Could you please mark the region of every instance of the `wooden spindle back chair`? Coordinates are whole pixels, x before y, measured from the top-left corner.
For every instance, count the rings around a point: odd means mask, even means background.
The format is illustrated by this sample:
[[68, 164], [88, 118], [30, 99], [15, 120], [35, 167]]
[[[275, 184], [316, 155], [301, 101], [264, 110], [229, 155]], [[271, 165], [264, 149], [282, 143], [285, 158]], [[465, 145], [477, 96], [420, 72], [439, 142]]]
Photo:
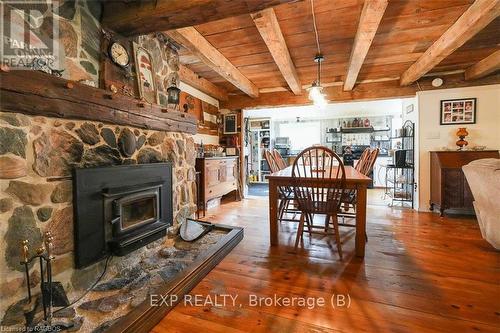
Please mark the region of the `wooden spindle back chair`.
[[367, 158], [365, 164], [364, 162], [363, 168], [359, 171], [362, 173], [366, 176], [369, 176], [373, 169], [374, 165], [379, 153], [379, 148], [374, 148], [376, 149], [371, 150]]
[[[362, 163], [362, 159], [359, 160], [358, 165], [361, 163], [360, 168], [356, 168], [359, 172], [366, 176], [369, 176], [373, 169], [374, 165], [379, 153], [379, 148], [371, 149], [367, 148], [363, 153], [364, 157]], [[351, 189], [345, 191], [342, 199], [342, 204], [344, 208], [344, 212], [340, 214], [344, 219], [346, 217], [351, 218], [355, 218], [356, 204], [356, 190]], [[339, 225], [350, 227], [355, 227], [355, 224], [351, 224], [343, 222]], [[349, 212], [351, 208], [355, 211], [353, 212]], [[365, 234], [366, 240], [368, 236]], [[364, 153], [368, 151], [367, 155]]]
[[264, 157], [269, 166], [271, 172], [273, 173], [279, 171], [280, 169], [277, 164], [272, 153], [269, 149], [266, 149], [264, 152]]
[[[294, 162], [292, 169], [292, 182], [295, 200], [299, 209], [302, 213], [299, 225], [295, 246], [297, 248], [299, 241], [303, 237], [304, 225], [307, 218], [309, 233], [312, 233], [313, 222], [310, 217], [316, 214], [322, 214], [326, 215], [324, 232], [320, 234], [328, 234], [329, 221], [332, 220], [335, 237], [340, 258], [342, 258], [342, 252], [339, 233], [337, 215], [340, 208], [341, 200], [345, 186], [345, 171], [344, 166], [339, 156], [329, 148], [320, 146], [306, 149], [299, 154]], [[307, 177], [308, 185], [304, 185], [304, 181]], [[311, 185], [311, 178], [314, 180]]]
[[274, 149], [272, 152], [272, 154], [277, 165], [280, 170], [284, 169], [288, 166], [287, 165], [283, 158], [278, 150]]
[[[289, 207], [292, 202], [294, 197], [292, 189], [290, 187], [280, 186], [278, 189], [279, 193], [279, 197], [280, 201], [278, 211], [278, 220], [281, 221], [285, 220], [288, 221], [295, 221], [295, 219], [287, 219], [284, 217], [286, 213], [290, 211]], [[264, 152], [264, 157], [267, 162], [272, 173], [280, 171], [281, 169], [277, 161], [276, 161], [274, 153], [271, 150], [267, 149]]]
[[371, 149], [370, 148], [366, 148], [361, 155], [355, 167], [356, 170], [362, 173], [363, 167], [364, 169], [366, 164], [371, 152]]

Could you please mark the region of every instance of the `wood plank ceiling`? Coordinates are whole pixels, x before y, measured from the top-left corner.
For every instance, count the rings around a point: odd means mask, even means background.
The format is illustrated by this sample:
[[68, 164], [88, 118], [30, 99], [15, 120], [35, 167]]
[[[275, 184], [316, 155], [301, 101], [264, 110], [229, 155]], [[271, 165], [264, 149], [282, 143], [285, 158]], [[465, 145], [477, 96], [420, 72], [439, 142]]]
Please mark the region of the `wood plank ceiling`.
[[[443, 35], [474, 2], [473, 0], [402, 0], [389, 2], [357, 76], [356, 84], [389, 80], [398, 80], [425, 52], [437, 40]], [[282, 91], [290, 91], [289, 86], [257, 28], [250, 14], [246, 14], [194, 26], [197, 31], [263, 93]], [[322, 82], [324, 86], [342, 86], [348, 72], [349, 62], [364, 2], [363, 0], [345, 0], [341, 1], [315, 0], [314, 3], [321, 50], [325, 57], [322, 67]], [[316, 51], [310, 0], [279, 5], [273, 8], [300, 82], [303, 87], [311, 84], [316, 78], [316, 64], [312, 61]], [[500, 17], [497, 17], [483, 29], [427, 72], [427, 76], [443, 72], [458, 71], [462, 72], [500, 49]], [[187, 49], [183, 47], [180, 51], [181, 62], [198, 75], [225, 89], [229, 95], [245, 95], [242, 91], [221, 76]], [[499, 0], [476, 0], [483, 2], [493, 2], [495, 11], [500, 11]]]

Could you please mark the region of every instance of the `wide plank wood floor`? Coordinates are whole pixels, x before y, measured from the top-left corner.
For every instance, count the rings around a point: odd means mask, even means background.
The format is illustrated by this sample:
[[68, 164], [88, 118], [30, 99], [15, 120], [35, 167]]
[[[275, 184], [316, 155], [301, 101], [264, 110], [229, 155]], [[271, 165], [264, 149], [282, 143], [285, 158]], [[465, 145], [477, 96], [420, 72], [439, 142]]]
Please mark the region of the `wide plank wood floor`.
[[[354, 230], [342, 227], [344, 260], [339, 262], [334, 243], [329, 246], [326, 239], [305, 237], [304, 247], [296, 255], [292, 251], [296, 227], [294, 223], [282, 223], [280, 230], [280, 247], [269, 247], [268, 206], [266, 197], [253, 197], [240, 202], [231, 202], [209, 211], [206, 221], [245, 227], [245, 239], [212, 271], [192, 290], [191, 295], [210, 296], [213, 302], [216, 295], [238, 295], [235, 306], [230, 301], [224, 306], [207, 304], [202, 306], [179, 305], [153, 329], [153, 333], [180, 332], [427, 332], [500, 332], [500, 254], [482, 239], [475, 218], [440, 218], [435, 214], [369, 205], [367, 229], [369, 240], [364, 261], [354, 257]], [[305, 297], [324, 298], [328, 304], [312, 309], [299, 306], [250, 306], [249, 297], [275, 297]], [[332, 295], [341, 295], [334, 299], [341, 300], [343, 296], [350, 298], [349, 306], [330, 306]]]

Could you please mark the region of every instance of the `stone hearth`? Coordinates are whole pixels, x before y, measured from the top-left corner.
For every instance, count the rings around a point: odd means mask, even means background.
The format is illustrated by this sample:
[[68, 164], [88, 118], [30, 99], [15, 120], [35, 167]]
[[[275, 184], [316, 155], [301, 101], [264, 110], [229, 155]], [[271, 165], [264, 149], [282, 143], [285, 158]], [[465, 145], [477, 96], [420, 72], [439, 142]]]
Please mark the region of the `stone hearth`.
[[[148, 299], [150, 294], [159, 293], [162, 286], [171, 282], [183, 273], [185, 269], [215, 246], [227, 233], [218, 229], [210, 232], [197, 241], [190, 243], [184, 241], [179, 237], [171, 238], [165, 242], [161, 240], [151, 244], [146, 248], [124, 258], [115, 257], [111, 259], [108, 270], [102, 281], [89, 293], [84, 298], [73, 305], [54, 314], [54, 322], [74, 324], [74, 327], [69, 331], [92, 332], [103, 332], [136, 307]], [[26, 298], [9, 306], [2, 321], [2, 325], [9, 326], [16, 326], [25, 321], [24, 313], [26, 309]], [[42, 308], [39, 294], [36, 297], [34, 312], [35, 320], [42, 317]], [[104, 270], [102, 263], [95, 268]], [[101, 273], [96, 271], [96, 277]]]

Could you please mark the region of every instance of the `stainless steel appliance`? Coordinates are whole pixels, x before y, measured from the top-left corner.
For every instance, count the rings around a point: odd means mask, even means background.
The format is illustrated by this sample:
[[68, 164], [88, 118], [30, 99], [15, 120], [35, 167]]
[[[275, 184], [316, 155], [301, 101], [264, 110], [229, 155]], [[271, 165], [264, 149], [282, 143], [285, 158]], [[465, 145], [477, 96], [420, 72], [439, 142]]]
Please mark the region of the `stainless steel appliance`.
[[289, 137], [276, 137], [274, 145], [274, 148], [283, 156], [288, 156], [290, 153], [290, 141]]

